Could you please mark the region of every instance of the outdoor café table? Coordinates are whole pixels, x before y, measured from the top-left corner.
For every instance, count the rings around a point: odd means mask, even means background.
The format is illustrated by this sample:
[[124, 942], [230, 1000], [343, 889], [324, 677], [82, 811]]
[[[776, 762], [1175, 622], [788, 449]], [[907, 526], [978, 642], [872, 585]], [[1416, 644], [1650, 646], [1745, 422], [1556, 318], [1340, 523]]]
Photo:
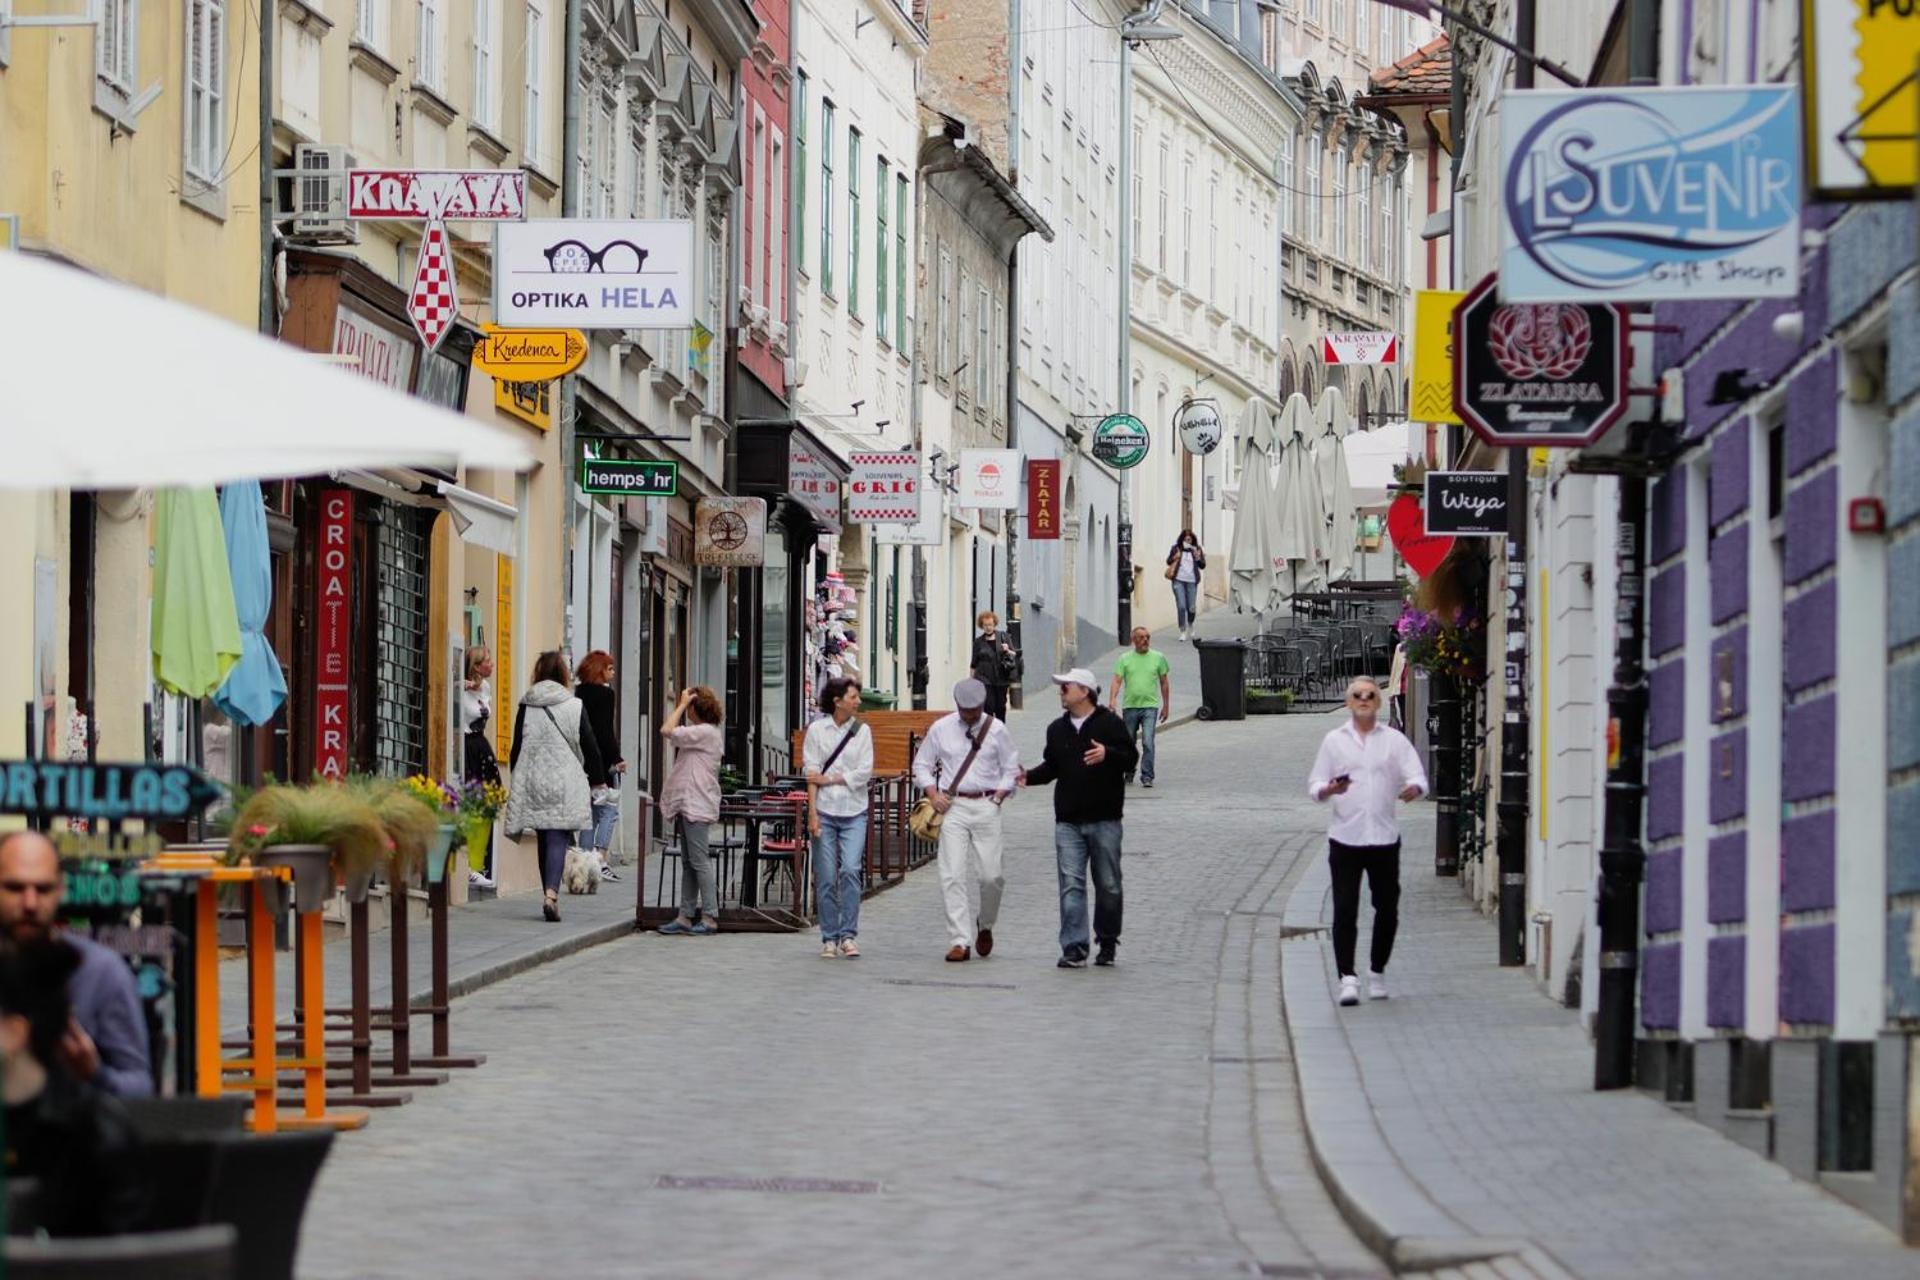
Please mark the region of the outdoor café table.
[[[743, 855], [740, 903], [745, 909], [758, 907], [758, 878], [763, 839], [762, 826], [769, 823], [790, 823], [804, 851], [805, 792], [740, 791], [722, 799], [719, 822], [724, 826], [738, 823], [746, 828], [746, 843]], [[801, 869], [798, 865], [800, 854], [796, 852], [796, 881], [800, 878]]]

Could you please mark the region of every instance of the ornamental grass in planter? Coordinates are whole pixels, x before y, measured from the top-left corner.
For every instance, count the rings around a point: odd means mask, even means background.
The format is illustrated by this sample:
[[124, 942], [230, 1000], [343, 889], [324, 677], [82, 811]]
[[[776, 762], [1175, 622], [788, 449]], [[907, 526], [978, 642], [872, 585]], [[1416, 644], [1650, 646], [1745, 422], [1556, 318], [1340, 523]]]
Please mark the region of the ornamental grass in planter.
[[227, 855], [231, 862], [251, 861], [260, 866], [286, 865], [293, 867], [296, 910], [307, 912], [321, 909], [334, 891], [336, 876], [368, 875], [387, 851], [388, 835], [377, 814], [362, 797], [340, 785], [323, 783], [305, 787], [277, 784], [255, 791], [234, 814]]
[[439, 834], [440, 818], [437, 810], [424, 801], [408, 784], [390, 779], [359, 776], [348, 780], [347, 788], [361, 796], [378, 819], [385, 833], [394, 882], [403, 881], [412, 869], [423, 866]]

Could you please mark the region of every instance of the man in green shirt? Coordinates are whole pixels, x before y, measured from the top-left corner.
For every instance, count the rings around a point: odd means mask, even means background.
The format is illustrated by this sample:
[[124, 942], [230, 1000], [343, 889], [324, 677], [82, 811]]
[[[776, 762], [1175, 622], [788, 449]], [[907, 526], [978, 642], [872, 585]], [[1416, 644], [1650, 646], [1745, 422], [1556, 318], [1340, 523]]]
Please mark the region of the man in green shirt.
[[1158, 725], [1166, 722], [1170, 712], [1170, 668], [1164, 654], [1150, 648], [1150, 634], [1145, 627], [1135, 627], [1131, 636], [1132, 649], [1116, 662], [1108, 704], [1119, 707], [1129, 733], [1138, 738], [1141, 744], [1140, 781], [1144, 787], [1153, 787], [1155, 775], [1155, 734]]

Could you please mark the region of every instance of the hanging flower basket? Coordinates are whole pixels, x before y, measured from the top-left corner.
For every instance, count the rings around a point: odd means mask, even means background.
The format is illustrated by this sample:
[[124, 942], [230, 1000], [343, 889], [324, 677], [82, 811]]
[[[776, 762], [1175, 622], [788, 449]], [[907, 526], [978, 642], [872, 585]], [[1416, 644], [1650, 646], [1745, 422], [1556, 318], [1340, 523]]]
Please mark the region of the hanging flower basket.
[[321, 910], [332, 897], [336, 887], [333, 850], [325, 844], [286, 844], [266, 846], [253, 855], [254, 865], [264, 867], [287, 866], [293, 871], [292, 890], [295, 910], [303, 914]]

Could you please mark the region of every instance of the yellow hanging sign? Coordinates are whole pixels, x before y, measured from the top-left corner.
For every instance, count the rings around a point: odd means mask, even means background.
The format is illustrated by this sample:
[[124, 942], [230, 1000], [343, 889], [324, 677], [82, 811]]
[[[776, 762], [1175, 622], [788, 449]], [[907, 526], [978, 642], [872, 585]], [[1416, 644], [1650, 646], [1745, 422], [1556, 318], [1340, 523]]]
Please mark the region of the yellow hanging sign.
[[1818, 197], [1897, 195], [1913, 189], [1920, 172], [1920, 4], [1910, 0], [1803, 0], [1802, 51], [1809, 194]]
[[1461, 423], [1454, 407], [1452, 330], [1454, 310], [1466, 295], [1459, 291], [1422, 290], [1416, 292], [1413, 344], [1410, 416], [1412, 420], [1425, 423]]
[[509, 329], [487, 324], [483, 338], [474, 345], [472, 364], [495, 379], [522, 382], [543, 382], [558, 378], [577, 369], [584, 361], [589, 349], [587, 338], [581, 331], [569, 329]]

